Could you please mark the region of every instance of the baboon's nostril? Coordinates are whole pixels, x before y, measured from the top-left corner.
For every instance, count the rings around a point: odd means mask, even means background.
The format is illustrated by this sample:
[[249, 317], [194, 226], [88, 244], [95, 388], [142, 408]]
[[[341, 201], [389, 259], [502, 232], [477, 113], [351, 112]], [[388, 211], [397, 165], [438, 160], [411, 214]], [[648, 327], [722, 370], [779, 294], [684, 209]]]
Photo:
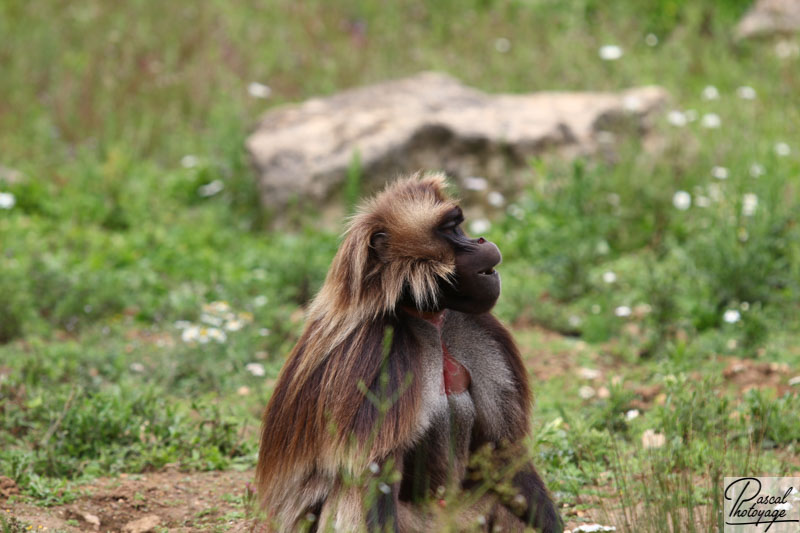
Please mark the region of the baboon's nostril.
[[482, 244], [486, 242], [484, 238], [482, 237], [480, 238], [479, 238], [477, 242], [479, 243], [477, 244]]

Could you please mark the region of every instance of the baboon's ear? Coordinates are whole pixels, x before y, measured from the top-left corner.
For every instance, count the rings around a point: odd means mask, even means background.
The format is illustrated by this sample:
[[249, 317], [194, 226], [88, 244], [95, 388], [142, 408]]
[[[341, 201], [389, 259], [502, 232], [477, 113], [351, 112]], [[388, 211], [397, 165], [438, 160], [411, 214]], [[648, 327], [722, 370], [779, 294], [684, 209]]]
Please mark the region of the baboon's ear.
[[378, 259], [383, 262], [387, 262], [388, 242], [388, 235], [384, 232], [376, 232], [371, 235], [370, 240], [370, 247], [373, 251]]

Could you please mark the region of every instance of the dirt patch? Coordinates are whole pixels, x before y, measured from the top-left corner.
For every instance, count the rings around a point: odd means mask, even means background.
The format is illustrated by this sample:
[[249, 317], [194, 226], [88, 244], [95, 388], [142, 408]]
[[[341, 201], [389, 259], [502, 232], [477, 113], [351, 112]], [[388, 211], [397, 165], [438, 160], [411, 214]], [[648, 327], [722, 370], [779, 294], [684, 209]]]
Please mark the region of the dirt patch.
[[790, 367], [784, 363], [755, 361], [750, 359], [731, 358], [725, 358], [729, 361], [723, 372], [725, 380], [743, 392], [755, 388], [761, 389], [766, 388], [773, 388], [777, 390], [778, 395], [782, 395], [792, 390], [789, 380], [793, 374]]
[[3, 515], [31, 525], [33, 531], [98, 532], [141, 532], [162, 529], [179, 532], [200, 531], [246, 531], [244, 500], [246, 484], [253, 480], [253, 471], [240, 472], [232, 471], [191, 473], [171, 472], [167, 471], [137, 475], [121, 475], [116, 478], [103, 478], [79, 487], [80, 496], [71, 504], [46, 508], [26, 503], [8, 502], [0, 503]]

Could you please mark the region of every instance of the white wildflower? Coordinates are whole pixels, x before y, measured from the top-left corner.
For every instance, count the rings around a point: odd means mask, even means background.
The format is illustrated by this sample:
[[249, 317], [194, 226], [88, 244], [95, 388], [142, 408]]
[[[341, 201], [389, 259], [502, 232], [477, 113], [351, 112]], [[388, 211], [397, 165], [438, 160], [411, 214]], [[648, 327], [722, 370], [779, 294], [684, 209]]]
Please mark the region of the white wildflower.
[[16, 203], [16, 199], [13, 193], [7, 192], [0, 192], [0, 209], [10, 209], [14, 207]]
[[688, 122], [693, 122], [697, 119], [698, 115], [697, 111], [693, 109], [690, 109], [685, 111], [685, 115]]
[[255, 297], [253, 301], [253, 304], [257, 307], [261, 307], [265, 306], [268, 302], [268, 298], [267, 297], [263, 295], [258, 295], [260, 296]]
[[491, 191], [487, 196], [487, 200], [489, 204], [495, 207], [502, 207], [505, 203], [505, 199], [502, 193], [495, 191]]
[[652, 33], [648, 33], [645, 37], [645, 42], [648, 46], [653, 47], [654, 47], [658, 44], [659, 40], [657, 36], [656, 35]]
[[223, 343], [227, 340], [227, 336], [225, 332], [218, 328], [208, 328], [208, 337], [213, 340], [219, 343]]
[[586, 400], [590, 399], [596, 395], [596, 392], [594, 388], [585, 384], [584, 386], [580, 387], [578, 391], [578, 394], [581, 399]]
[[615, 283], [617, 279], [617, 276], [615, 272], [611, 271], [607, 271], [602, 274], [602, 278], [605, 283], [610, 284]]
[[672, 125], [678, 127], [682, 127], [686, 125], [688, 121], [686, 114], [678, 110], [672, 110], [667, 113], [667, 121]]
[[197, 341], [199, 338], [200, 328], [194, 325], [190, 325], [184, 329], [181, 335], [181, 338], [183, 342], [189, 343]]
[[718, 89], [714, 86], [708, 85], [703, 90], [701, 94], [704, 100], [715, 100], [719, 98], [719, 93]]
[[139, 362], [134, 362], [129, 365], [129, 369], [133, 372], [139, 373], [143, 373], [145, 370], [145, 368], [143, 364]]
[[599, 57], [603, 60], [608, 61], [612, 61], [617, 60], [621, 58], [623, 54], [622, 48], [616, 45], [603, 45], [598, 51]]
[[791, 386], [800, 385], [800, 375], [792, 377], [788, 380], [788, 384]]
[[759, 177], [765, 173], [765, 170], [763, 166], [757, 163], [753, 163], [750, 167], [749, 171], [750, 175], [754, 178], [758, 178]]
[[651, 429], [647, 429], [642, 436], [642, 444], [644, 448], [650, 449], [659, 448], [663, 447], [666, 443], [666, 438], [664, 434], [655, 431]]
[[625, 413], [625, 417], [627, 421], [630, 421], [635, 419], [639, 417], [640, 413], [638, 409], [631, 409]]
[[617, 317], [627, 317], [631, 315], [632, 311], [630, 307], [625, 305], [624, 305], [616, 307], [614, 312]]
[[267, 328], [260, 328], [258, 331], [259, 336], [265, 337], [269, 335], [272, 332]]
[[596, 252], [600, 255], [607, 255], [610, 251], [610, 247], [606, 240], [601, 240], [597, 243], [596, 248]]
[[197, 335], [197, 339], [196, 339], [199, 343], [204, 344], [208, 343], [210, 339], [209, 332], [209, 328], [200, 327], [198, 330]]
[[477, 235], [487, 232], [491, 227], [491, 223], [486, 219], [477, 219], [472, 221], [470, 225], [470, 233]]
[[391, 492], [391, 487], [387, 484], [384, 482], [380, 482], [382, 483], [379, 483], [378, 487], [381, 492], [385, 494], [390, 494]]
[[745, 216], [753, 216], [755, 212], [758, 205], [758, 198], [756, 194], [752, 193], [746, 193], [743, 195], [742, 210], [742, 214]]
[[582, 320], [580, 316], [574, 315], [570, 315], [567, 321], [570, 326], [575, 328], [580, 326], [582, 324]]
[[710, 204], [710, 199], [707, 197], [702, 195], [698, 195], [695, 199], [695, 204], [697, 207], [704, 208], [708, 207]]
[[485, 178], [477, 176], [470, 176], [463, 178], [462, 183], [464, 188], [471, 191], [482, 191], [488, 189], [488, 182]]
[[248, 86], [248, 92], [252, 97], [256, 98], [265, 99], [269, 97], [272, 91], [270, 87], [264, 84], [257, 82], [251, 82]]
[[236, 319], [229, 321], [225, 324], [225, 330], [233, 332], [238, 331], [242, 329], [244, 325], [243, 321]]
[[185, 329], [193, 325], [192, 324], [192, 323], [188, 321], [184, 320], [178, 320], [174, 323], [174, 327], [177, 329]]
[[715, 129], [721, 127], [721, 120], [719, 116], [715, 113], [708, 113], [703, 115], [701, 122], [702, 126], [708, 129]]
[[739, 311], [735, 309], [729, 309], [724, 312], [723, 317], [724, 322], [731, 324], [738, 322], [741, 318], [741, 315]]
[[199, 158], [197, 156], [190, 154], [183, 156], [180, 161], [181, 165], [185, 168], [192, 168], [197, 166], [199, 162]]
[[579, 369], [579, 373], [582, 378], [589, 380], [593, 380], [597, 379], [601, 376], [601, 372], [599, 370], [587, 367], [582, 367]]
[[691, 195], [687, 191], [679, 190], [674, 193], [672, 201], [674, 207], [680, 210], [684, 211], [690, 208], [692, 201]]
[[737, 88], [737, 94], [739, 98], [747, 100], [752, 100], [756, 98], [756, 92], [754, 88], [749, 86], [741, 86]]
[[720, 179], [727, 179], [729, 175], [729, 171], [726, 167], [718, 166], [714, 166], [711, 171], [711, 175], [715, 178]]
[[212, 326], [219, 327], [223, 322], [222, 318], [212, 314], [208, 313], [203, 313], [200, 317], [200, 321], [204, 323]]
[[380, 469], [379, 465], [375, 462], [371, 462], [368, 467], [371, 473], [376, 474], [380, 471]]
[[740, 305], [741, 310], [744, 311], [748, 311], [750, 306], [749, 302], [743, 301]]
[[202, 197], [210, 197], [216, 195], [224, 189], [224, 184], [221, 180], [217, 179], [198, 188], [198, 195]]
[[246, 364], [245, 369], [252, 375], [257, 377], [261, 377], [265, 376], [266, 372], [264, 366], [260, 363], [254, 362]]
[[511, 47], [511, 43], [508, 38], [501, 37], [494, 40], [494, 47], [497, 52], [502, 53], [506, 53], [510, 51]]
[[787, 143], [783, 142], [779, 142], [775, 144], [774, 150], [776, 154], [781, 157], [788, 156], [791, 152], [791, 148]]

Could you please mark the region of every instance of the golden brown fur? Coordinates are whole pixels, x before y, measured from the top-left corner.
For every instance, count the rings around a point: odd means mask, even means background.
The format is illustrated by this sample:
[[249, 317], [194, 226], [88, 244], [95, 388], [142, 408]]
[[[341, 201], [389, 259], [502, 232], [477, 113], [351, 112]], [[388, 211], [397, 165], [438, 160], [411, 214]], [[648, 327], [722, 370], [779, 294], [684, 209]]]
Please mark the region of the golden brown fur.
[[[431, 235], [442, 216], [456, 206], [444, 194], [445, 181], [442, 175], [417, 176], [392, 183], [380, 194], [362, 206], [350, 222], [322, 288], [309, 309], [306, 327], [285, 365], [265, 413], [261, 448], [256, 476], [262, 505], [281, 529], [293, 530], [296, 521], [328, 495], [342, 468], [356, 474], [370, 462], [382, 460], [401, 443], [413, 439], [418, 408], [418, 382], [413, 381], [388, 412], [373, 439], [367, 439], [375, 419], [374, 409], [358, 388], [358, 383], [372, 384], [381, 370], [384, 331], [387, 325], [394, 325], [396, 307], [406, 286], [420, 308], [436, 303], [439, 280], [454, 274], [453, 251]], [[392, 358], [389, 371], [395, 380], [414, 373], [413, 362]], [[379, 231], [386, 234], [388, 256], [382, 256], [371, 245], [370, 238]], [[351, 444], [353, 434], [359, 443], [354, 450]], [[362, 443], [371, 440], [368, 450]]]

